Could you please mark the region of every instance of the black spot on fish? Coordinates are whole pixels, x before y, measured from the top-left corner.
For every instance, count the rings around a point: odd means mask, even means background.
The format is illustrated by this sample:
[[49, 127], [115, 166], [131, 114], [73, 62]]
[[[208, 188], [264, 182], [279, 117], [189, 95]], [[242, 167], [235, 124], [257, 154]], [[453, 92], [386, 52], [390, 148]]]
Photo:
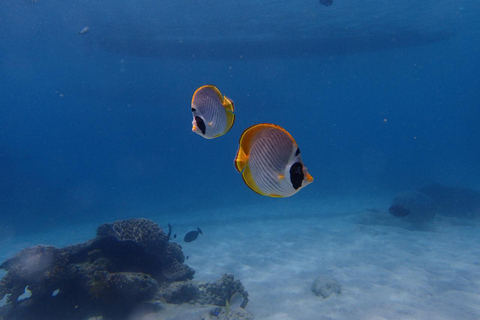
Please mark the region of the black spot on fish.
[[206, 126], [202, 118], [198, 116], [195, 116], [195, 120], [198, 127], [202, 133], [203, 134], [205, 134], [206, 130]]
[[410, 214], [410, 211], [405, 208], [402, 206], [398, 205], [394, 205], [389, 208], [389, 212], [395, 216], [400, 217], [404, 217]]
[[291, 166], [290, 171], [290, 178], [292, 185], [294, 188], [296, 190], [302, 186], [302, 183], [304, 179], [303, 168], [303, 164], [299, 162], [296, 162]]
[[195, 108], [191, 108], [191, 111], [194, 112], [197, 110]]
[[298, 156], [300, 154], [300, 150], [298, 147], [295, 153], [295, 156]]
[[333, 4], [333, 0], [320, 0], [320, 2], [319, 0], [320, 4], [327, 6], [329, 6]]
[[201, 234], [203, 235], [203, 233], [201, 229], [197, 227], [197, 230], [195, 231], [191, 231], [186, 234], [184, 238], [184, 241], [187, 242], [191, 242], [197, 239], [198, 235]]

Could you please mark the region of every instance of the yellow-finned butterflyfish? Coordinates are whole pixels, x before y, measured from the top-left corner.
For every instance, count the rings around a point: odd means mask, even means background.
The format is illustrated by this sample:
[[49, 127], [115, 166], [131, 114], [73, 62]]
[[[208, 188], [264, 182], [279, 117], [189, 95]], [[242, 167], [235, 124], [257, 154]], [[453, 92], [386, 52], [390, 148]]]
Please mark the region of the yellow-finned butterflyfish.
[[213, 85], [204, 85], [195, 91], [192, 98], [191, 108], [193, 116], [192, 127], [192, 131], [207, 139], [211, 139], [219, 137], [223, 135], [229, 131], [235, 122], [234, 107], [232, 100], [222, 95], [218, 88]]
[[303, 164], [298, 146], [292, 136], [284, 129], [278, 125], [264, 123], [252, 126], [245, 130], [241, 136], [237, 153], [234, 163], [237, 170], [242, 173], [243, 180], [252, 190], [259, 194], [272, 197], [288, 197], [296, 193], [303, 187], [313, 182], [313, 178], [308, 172], [307, 167]]

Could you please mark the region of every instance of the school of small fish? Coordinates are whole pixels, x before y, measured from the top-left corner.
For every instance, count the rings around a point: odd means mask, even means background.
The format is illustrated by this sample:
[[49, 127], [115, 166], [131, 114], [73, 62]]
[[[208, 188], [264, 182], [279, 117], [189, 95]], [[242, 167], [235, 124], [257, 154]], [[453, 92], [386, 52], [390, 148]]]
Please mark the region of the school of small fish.
[[[313, 177], [309, 173], [301, 158], [300, 150], [290, 133], [278, 125], [266, 123], [260, 123], [247, 128], [241, 135], [236, 156], [234, 160], [235, 167], [241, 174], [246, 185], [255, 192], [261, 195], [278, 198], [291, 196], [313, 181]], [[195, 91], [192, 98], [191, 107], [193, 117], [192, 126], [192, 131], [207, 139], [217, 138], [227, 133], [233, 126], [235, 119], [233, 101], [222, 94], [215, 85], [203, 85]]]

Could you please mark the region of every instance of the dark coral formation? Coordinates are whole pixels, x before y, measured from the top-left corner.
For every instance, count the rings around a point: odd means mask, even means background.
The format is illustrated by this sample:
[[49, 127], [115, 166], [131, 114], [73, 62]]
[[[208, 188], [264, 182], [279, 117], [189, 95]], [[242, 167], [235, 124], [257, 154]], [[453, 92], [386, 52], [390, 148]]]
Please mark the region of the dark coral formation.
[[241, 306], [244, 309], [248, 301], [248, 293], [246, 292], [244, 287], [239, 280], [235, 280], [233, 275], [224, 274], [221, 279], [218, 280], [213, 283], [207, 283], [199, 287], [201, 294], [197, 297], [197, 301], [203, 304], [210, 304], [217, 305], [221, 306], [225, 304], [226, 299], [230, 299], [235, 293], [240, 293], [243, 297], [243, 302]]
[[472, 218], [480, 216], [480, 191], [470, 189], [453, 187], [436, 184], [432, 184], [421, 189], [420, 191], [430, 197], [436, 202], [439, 213], [449, 216]]
[[144, 248], [147, 252], [155, 253], [164, 251], [167, 243], [167, 236], [157, 224], [148, 219], [130, 219], [128, 220], [123, 220], [112, 223], [108, 223], [101, 225], [97, 228], [97, 238], [112, 236], [120, 240], [129, 240], [133, 241]]
[[226, 300], [231, 298], [236, 292], [243, 296], [243, 302], [240, 307], [245, 308], [248, 302], [248, 294], [241, 282], [233, 277], [231, 274], [224, 274], [220, 279], [212, 283], [202, 283], [190, 281], [181, 282], [177, 282], [160, 289], [156, 298], [167, 303], [182, 303], [186, 302], [221, 306], [225, 306]]
[[100, 225], [97, 230], [97, 238], [113, 237], [119, 240], [126, 241], [130, 241], [142, 247], [146, 253], [158, 258], [155, 265], [161, 267], [155, 271], [159, 273], [154, 276], [165, 281], [179, 281], [193, 278], [194, 270], [184, 264], [185, 258], [180, 246], [176, 243], [168, 242], [168, 237], [159, 226], [150, 220], [146, 219], [131, 219]]
[[392, 202], [389, 212], [395, 216], [400, 217], [407, 222], [418, 224], [422, 224], [433, 220], [436, 213], [436, 204], [430, 197], [420, 192], [414, 191], [407, 191], [396, 195]]
[[[0, 300], [7, 296], [7, 305], [0, 309], [0, 320], [40, 319], [85, 319], [91, 316], [101, 316], [105, 319], [126, 319], [133, 310], [143, 303], [157, 299], [164, 303], [205, 302], [224, 306], [226, 297], [233, 291], [239, 291], [246, 299], [248, 295], [239, 281], [230, 276], [222, 277], [223, 289], [211, 293], [211, 299], [203, 298], [202, 292], [211, 292], [213, 289], [205, 289], [208, 285], [191, 282], [195, 271], [184, 264], [184, 255], [179, 245], [168, 241], [168, 237], [158, 225], [147, 219], [132, 219], [101, 225], [98, 229], [96, 238], [85, 243], [61, 248], [46, 246], [39, 246], [25, 249], [0, 266], [8, 272], [0, 282]], [[27, 299], [18, 299], [27, 289], [32, 295]]]

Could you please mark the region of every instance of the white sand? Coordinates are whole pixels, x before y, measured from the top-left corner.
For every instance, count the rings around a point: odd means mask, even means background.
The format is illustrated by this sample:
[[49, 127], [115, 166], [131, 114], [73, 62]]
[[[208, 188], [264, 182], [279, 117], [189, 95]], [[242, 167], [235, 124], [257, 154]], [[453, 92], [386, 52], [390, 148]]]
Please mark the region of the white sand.
[[[195, 280], [214, 281], [224, 273], [233, 273], [245, 286], [251, 298], [247, 308], [258, 319], [272, 320], [293, 319], [437, 319], [480, 319], [480, 222], [440, 218], [435, 221], [434, 227], [427, 231], [416, 231], [396, 226], [359, 223], [366, 216], [375, 216], [367, 208], [378, 208], [385, 211], [389, 204], [387, 199], [348, 198], [314, 202], [294, 201], [269, 202], [263, 207], [258, 206], [226, 208], [197, 213], [196, 219], [171, 216], [167, 218], [178, 235], [177, 241], [183, 246], [185, 255], [189, 256], [187, 263], [196, 270]], [[54, 239], [53, 244], [62, 245], [83, 241], [93, 236], [95, 227], [90, 225], [77, 229], [73, 239], [71, 232], [65, 232], [61, 239], [52, 235], [40, 235], [36, 238], [10, 240], [9, 246], [2, 245], [0, 259], [19, 245], [45, 243]], [[342, 294], [323, 299], [314, 295], [309, 287], [318, 275], [330, 277], [342, 284]], [[192, 243], [185, 243], [180, 239], [187, 232], [199, 225], [205, 234]], [[166, 224], [165, 218], [155, 217], [156, 223]]]

